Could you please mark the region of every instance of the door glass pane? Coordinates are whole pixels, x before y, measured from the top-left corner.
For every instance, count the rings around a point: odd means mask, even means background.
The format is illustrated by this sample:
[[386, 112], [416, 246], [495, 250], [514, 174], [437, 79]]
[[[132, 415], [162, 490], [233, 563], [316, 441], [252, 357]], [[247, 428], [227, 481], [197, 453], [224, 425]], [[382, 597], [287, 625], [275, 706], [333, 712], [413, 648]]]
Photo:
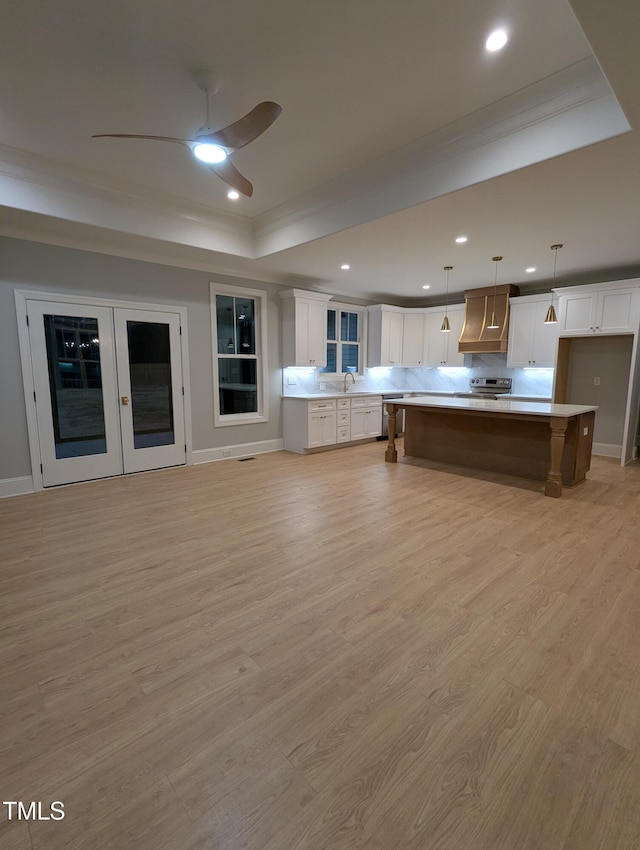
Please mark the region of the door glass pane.
[[341, 371], [345, 373], [348, 372], [358, 372], [358, 353], [359, 345], [343, 344], [342, 347], [342, 366]]
[[256, 359], [230, 358], [220, 358], [218, 361], [220, 414], [225, 415], [242, 413], [257, 412], [257, 402]]
[[55, 446], [55, 455], [57, 459], [107, 453], [98, 330], [97, 318], [54, 315], [44, 315], [44, 323]]
[[127, 330], [133, 426], [135, 449], [175, 444], [173, 413], [173, 401], [172, 394], [169, 325], [165, 323], [127, 321]]

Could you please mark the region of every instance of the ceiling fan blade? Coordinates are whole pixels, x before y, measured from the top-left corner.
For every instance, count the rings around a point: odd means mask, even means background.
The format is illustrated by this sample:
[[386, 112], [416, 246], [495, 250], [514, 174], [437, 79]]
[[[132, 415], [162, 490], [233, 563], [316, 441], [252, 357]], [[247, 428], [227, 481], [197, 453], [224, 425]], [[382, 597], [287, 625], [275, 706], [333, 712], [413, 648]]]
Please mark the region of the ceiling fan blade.
[[117, 138], [138, 139], [155, 140], [181, 144], [189, 146], [192, 140], [176, 139], [176, 138], [147, 135], [119, 134], [99, 134], [97, 135], [92, 135], [92, 138]]
[[198, 141], [205, 140], [213, 144], [218, 144], [233, 151], [238, 150], [256, 138], [269, 128], [282, 111], [281, 105], [267, 101], [259, 104], [242, 118], [227, 127], [208, 135], [199, 137]]
[[247, 197], [251, 197], [253, 193], [253, 186], [235, 167], [227, 158], [224, 162], [210, 166], [212, 171], [232, 188], [236, 190]]

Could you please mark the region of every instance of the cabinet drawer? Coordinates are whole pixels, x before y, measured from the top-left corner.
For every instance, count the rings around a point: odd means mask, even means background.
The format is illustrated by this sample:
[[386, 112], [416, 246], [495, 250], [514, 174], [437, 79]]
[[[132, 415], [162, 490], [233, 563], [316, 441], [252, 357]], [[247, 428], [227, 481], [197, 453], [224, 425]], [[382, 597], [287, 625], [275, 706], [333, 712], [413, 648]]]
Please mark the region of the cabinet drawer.
[[352, 397], [351, 402], [351, 409], [368, 408], [378, 406], [382, 407], [382, 396], [361, 396], [357, 397]]
[[349, 425], [350, 421], [350, 410], [339, 410], [337, 416], [338, 427], [339, 426]]
[[350, 399], [346, 398], [339, 398], [341, 399], [337, 399], [337, 408], [338, 410], [349, 409], [350, 407]]
[[308, 403], [308, 412], [310, 413], [318, 411], [332, 410], [336, 409], [336, 399], [324, 399], [322, 400], [313, 401]]
[[337, 431], [337, 443], [350, 442], [350, 426], [348, 425], [345, 426], [339, 425]]

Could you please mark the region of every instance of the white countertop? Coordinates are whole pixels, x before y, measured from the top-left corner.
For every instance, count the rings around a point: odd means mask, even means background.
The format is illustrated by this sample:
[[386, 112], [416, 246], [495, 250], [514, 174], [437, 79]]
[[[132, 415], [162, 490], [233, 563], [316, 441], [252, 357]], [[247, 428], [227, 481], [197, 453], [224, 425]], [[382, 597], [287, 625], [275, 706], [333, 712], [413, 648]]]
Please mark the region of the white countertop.
[[336, 399], [355, 396], [374, 396], [379, 397], [387, 394], [396, 393], [402, 395], [403, 391], [394, 391], [387, 392], [381, 391], [360, 391], [334, 392], [326, 392], [299, 394], [290, 394], [283, 396], [283, 399], [311, 400], [316, 399]]
[[565, 404], [555, 404], [548, 402], [538, 402], [522, 401], [501, 398], [497, 400], [457, 397], [448, 397], [432, 395], [423, 395], [419, 397], [404, 399], [397, 402], [404, 407], [421, 407], [464, 410], [477, 410], [491, 412], [528, 414], [528, 415], [569, 417], [596, 410], [597, 406]]
[[[389, 390], [349, 390], [345, 393], [339, 392], [297, 393], [284, 395], [283, 399], [292, 399], [305, 400], [342, 398], [352, 396], [377, 396], [402, 395], [406, 398], [414, 397], [421, 398], [425, 396], [448, 397], [452, 398], [455, 394], [451, 391], [437, 390], [431, 391], [387, 389]], [[512, 394], [505, 394], [502, 398], [513, 400], [551, 402], [550, 398], [546, 396], [539, 396]]]

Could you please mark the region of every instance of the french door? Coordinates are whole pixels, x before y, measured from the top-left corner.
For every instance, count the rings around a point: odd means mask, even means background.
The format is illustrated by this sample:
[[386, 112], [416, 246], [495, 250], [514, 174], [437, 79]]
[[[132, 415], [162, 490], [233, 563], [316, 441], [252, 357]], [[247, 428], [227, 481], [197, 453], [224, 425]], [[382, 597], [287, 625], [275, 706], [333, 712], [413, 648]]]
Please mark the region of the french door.
[[182, 365], [179, 314], [165, 312], [27, 299], [28, 329], [43, 487], [51, 486], [182, 464], [186, 462]]

